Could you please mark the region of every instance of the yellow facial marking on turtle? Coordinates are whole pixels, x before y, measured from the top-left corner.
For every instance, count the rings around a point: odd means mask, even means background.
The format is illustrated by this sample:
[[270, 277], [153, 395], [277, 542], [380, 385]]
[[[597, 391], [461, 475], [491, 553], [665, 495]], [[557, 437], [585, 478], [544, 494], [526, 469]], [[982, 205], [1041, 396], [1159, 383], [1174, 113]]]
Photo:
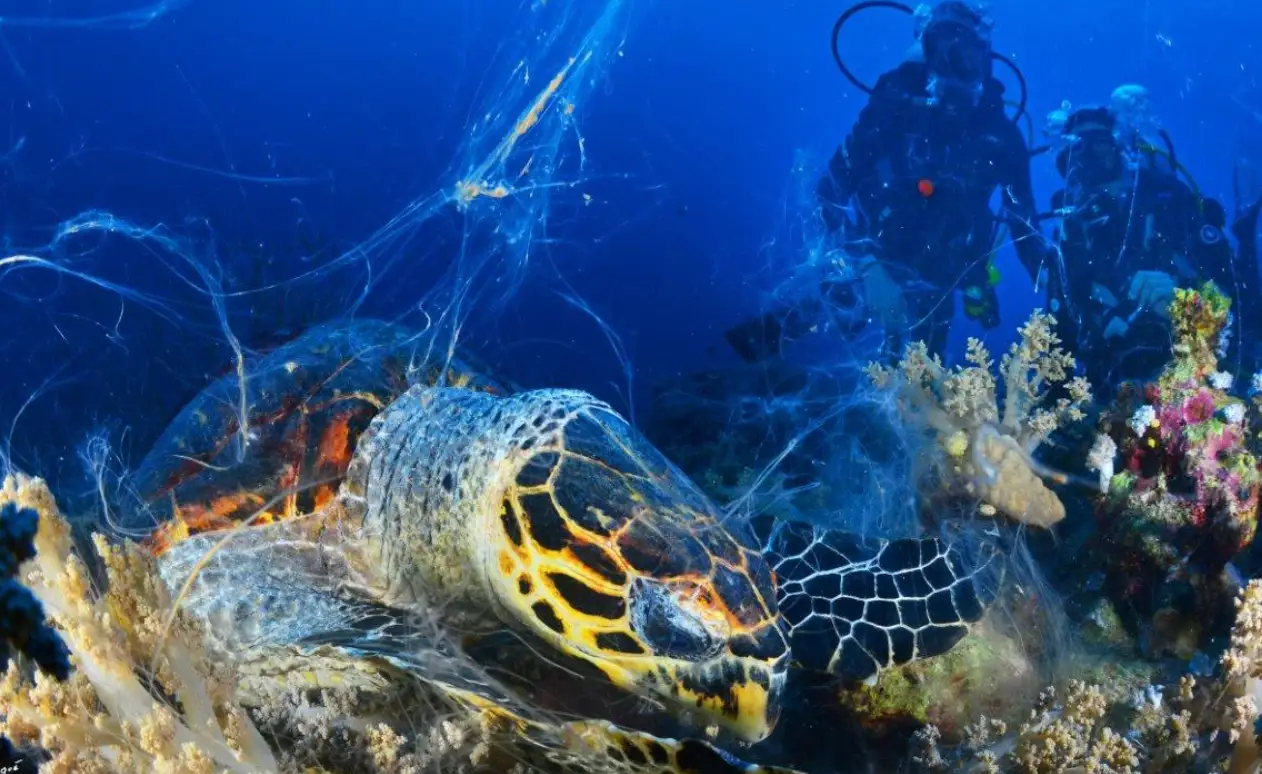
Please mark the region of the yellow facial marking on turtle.
[[505, 623], [527, 630], [559, 652], [587, 662], [623, 689], [655, 700], [705, 726], [717, 725], [750, 742], [767, 737], [777, 720], [788, 660], [784, 628], [776, 606], [772, 576], [765, 560], [720, 524], [718, 511], [695, 486], [607, 406], [580, 392], [547, 390], [499, 398], [478, 391], [413, 387], [378, 417], [361, 440], [338, 498], [347, 512], [343, 533], [353, 537], [349, 560], [379, 603], [401, 607], [441, 602], [467, 631], [501, 631]]
[[788, 650], [770, 589], [770, 574], [761, 557], [739, 546], [718, 523], [716, 511], [686, 479], [624, 425], [615, 427], [616, 416], [579, 413], [559, 419], [553, 441], [527, 448], [498, 508], [500, 551], [519, 558], [519, 563], [500, 562], [492, 582], [504, 590], [498, 596], [511, 612], [557, 649], [594, 665], [617, 686], [694, 711], [744, 740], [766, 738], [777, 720]]
[[738, 774], [795, 774], [792, 770], [745, 763], [726, 753], [720, 753], [706, 742], [693, 739], [679, 740], [659, 737], [615, 726], [608, 721], [572, 721], [562, 726], [562, 735], [571, 748], [606, 757], [611, 763], [624, 765], [611, 767], [620, 769], [624, 767], [632, 771], [654, 770], [676, 774]]

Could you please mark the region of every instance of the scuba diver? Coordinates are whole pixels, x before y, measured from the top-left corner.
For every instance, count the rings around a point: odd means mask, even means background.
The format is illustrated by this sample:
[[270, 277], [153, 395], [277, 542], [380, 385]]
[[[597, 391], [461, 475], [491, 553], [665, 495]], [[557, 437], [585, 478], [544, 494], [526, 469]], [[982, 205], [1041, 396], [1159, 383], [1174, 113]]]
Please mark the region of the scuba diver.
[[1056, 167], [1066, 185], [1052, 196], [1053, 217], [1062, 218], [1055, 235], [1064, 260], [1049, 278], [1050, 303], [1066, 338], [1096, 389], [1108, 395], [1123, 381], [1154, 378], [1169, 360], [1171, 334], [1168, 310], [1176, 287], [1190, 287], [1210, 279], [1232, 298], [1236, 328], [1229, 360], [1240, 359], [1245, 369], [1253, 365], [1253, 347], [1262, 324], [1257, 296], [1259, 283], [1256, 238], [1259, 202], [1237, 210], [1232, 228], [1240, 248], [1235, 255], [1225, 235], [1227, 215], [1221, 202], [1202, 196], [1177, 159], [1167, 134], [1159, 133], [1166, 148], [1157, 147], [1130, 130], [1114, 108], [1084, 107], [1067, 114], [1061, 129], [1065, 143], [1056, 156]]
[[[853, 7], [839, 18], [833, 34], [833, 54], [843, 74], [871, 96], [845, 142], [835, 153], [815, 192], [830, 245], [841, 252], [849, 277], [824, 279], [819, 297], [783, 307], [728, 331], [727, 340], [749, 362], [779, 353], [779, 346], [813, 331], [832, 310], [862, 308], [865, 322], [879, 322], [885, 331], [886, 354], [898, 355], [904, 340], [924, 339], [932, 352], [942, 352], [955, 310], [954, 287], [964, 287], [965, 313], [988, 328], [998, 324], [997, 273], [992, 262], [1005, 229], [1014, 240], [1020, 261], [1033, 279], [1053, 251], [1038, 231], [1037, 211], [1030, 180], [1030, 151], [1017, 123], [1025, 112], [1025, 84], [1014, 64], [991, 50], [991, 22], [970, 3], [954, 0], [915, 10], [899, 3], [876, 0]], [[837, 52], [837, 33], [856, 12], [873, 7], [894, 8], [914, 15], [917, 41], [907, 59], [869, 88], [853, 77]], [[1004, 86], [992, 74], [996, 60], [1011, 66], [1020, 80], [1023, 94], [1012, 119], [1005, 112]], [[1002, 191], [1002, 209], [996, 214], [989, 204], [996, 191]]]

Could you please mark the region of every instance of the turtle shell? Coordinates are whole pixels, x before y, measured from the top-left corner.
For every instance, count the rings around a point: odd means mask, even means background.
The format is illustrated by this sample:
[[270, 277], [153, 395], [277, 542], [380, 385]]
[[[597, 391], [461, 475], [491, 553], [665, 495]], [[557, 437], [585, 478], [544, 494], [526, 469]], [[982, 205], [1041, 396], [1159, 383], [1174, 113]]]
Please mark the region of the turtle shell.
[[[331, 502], [346, 471], [359, 436], [380, 411], [413, 384], [445, 384], [501, 394], [508, 392], [506, 385], [484, 376], [464, 361], [446, 358], [446, 347], [434, 347], [431, 337], [395, 324], [372, 320], [354, 320], [318, 325], [247, 366], [244, 391], [235, 372], [210, 384], [179, 412], [137, 468], [131, 480], [132, 501], [121, 509], [121, 527], [130, 533], [147, 535], [147, 544], [156, 554], [188, 536], [221, 529], [253, 517], [260, 524], [311, 512]], [[243, 433], [240, 407], [244, 402], [248, 418]]]

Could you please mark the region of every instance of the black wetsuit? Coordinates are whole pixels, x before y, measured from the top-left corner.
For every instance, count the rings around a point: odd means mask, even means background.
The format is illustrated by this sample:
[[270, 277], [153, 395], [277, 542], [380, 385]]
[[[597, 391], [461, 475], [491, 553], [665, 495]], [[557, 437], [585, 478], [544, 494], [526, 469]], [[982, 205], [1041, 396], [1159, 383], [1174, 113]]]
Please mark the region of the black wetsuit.
[[[1170, 359], [1170, 323], [1153, 310], [1141, 309], [1128, 296], [1135, 275], [1141, 271], [1158, 271], [1170, 275], [1178, 287], [1192, 287], [1211, 279], [1233, 299], [1237, 338], [1254, 339], [1260, 326], [1256, 250], [1251, 239], [1242, 243], [1241, 260], [1236, 261], [1224, 233], [1223, 212], [1219, 203], [1203, 199], [1165, 166], [1144, 164], [1118, 182], [1070, 194], [1060, 191], [1053, 198], [1054, 208], [1068, 207], [1057, 234], [1064, 263], [1051, 273], [1050, 292], [1063, 334], [1100, 394], [1109, 394], [1122, 380], [1154, 378]], [[1112, 318], [1128, 323], [1124, 334], [1104, 338]], [[1256, 211], [1250, 224], [1239, 224], [1251, 232], [1256, 223]]]
[[[987, 282], [987, 271], [1001, 221], [1007, 222], [1023, 266], [1035, 277], [1050, 248], [1038, 232], [1037, 211], [1031, 188], [1029, 150], [1017, 125], [1006, 116], [1002, 83], [990, 78], [977, 107], [956, 112], [928, 102], [928, 70], [922, 62], [908, 62], [881, 77], [845, 144], [837, 150], [817, 190], [825, 224], [851, 256], [869, 255], [878, 260], [904, 290], [911, 327], [908, 340], [924, 339], [933, 351], [941, 352], [955, 310], [954, 289], [974, 286], [990, 294], [990, 311], [979, 320], [989, 328], [999, 321], [993, 290]], [[997, 189], [1002, 191], [1003, 210], [998, 217], [989, 204]]]

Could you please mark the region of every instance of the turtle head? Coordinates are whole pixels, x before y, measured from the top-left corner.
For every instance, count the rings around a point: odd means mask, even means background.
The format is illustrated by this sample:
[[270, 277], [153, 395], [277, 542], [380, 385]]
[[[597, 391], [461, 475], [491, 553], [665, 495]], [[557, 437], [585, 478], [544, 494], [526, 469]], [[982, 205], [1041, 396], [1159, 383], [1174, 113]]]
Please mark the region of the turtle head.
[[733, 608], [743, 604], [734, 599], [746, 589], [724, 588], [712, 580], [660, 580], [640, 575], [630, 583], [628, 630], [632, 641], [641, 646], [650, 660], [604, 657], [612, 662], [606, 672], [616, 682], [632, 690], [652, 689], [687, 707], [698, 707], [705, 717], [746, 741], [758, 741], [769, 735], [779, 715], [787, 646], [783, 635], [770, 615], [751, 631], [747, 626], [753, 615], [741, 622]]
[[776, 603], [773, 576], [765, 560], [721, 525], [718, 510], [686, 477], [607, 406], [579, 393], [565, 393], [574, 402], [542, 409], [541, 444], [529, 444], [502, 501], [491, 574], [496, 595], [514, 617], [559, 650], [592, 664], [621, 688], [691, 713], [699, 723], [717, 726], [748, 742], [764, 739], [776, 724], [787, 665], [787, 645]]

